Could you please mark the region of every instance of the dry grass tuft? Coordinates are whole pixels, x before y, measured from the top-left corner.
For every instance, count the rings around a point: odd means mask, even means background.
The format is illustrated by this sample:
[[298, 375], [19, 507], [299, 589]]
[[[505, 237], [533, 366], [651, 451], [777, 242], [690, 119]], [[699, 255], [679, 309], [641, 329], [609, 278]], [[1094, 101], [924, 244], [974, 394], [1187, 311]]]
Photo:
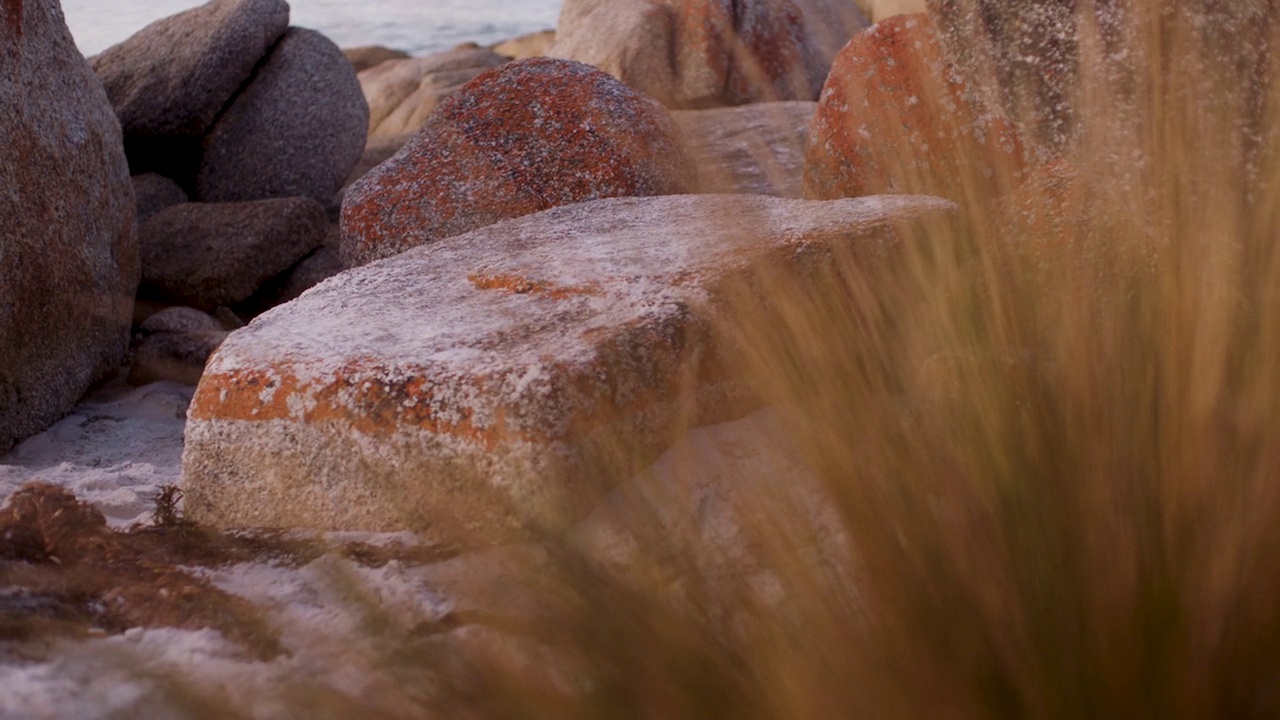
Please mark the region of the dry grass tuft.
[[[1274, 13], [1257, 4], [1204, 4], [1190, 0], [1169, 4], [1107, 3], [1105, 28], [1084, 2], [1071, 26], [1069, 81], [1008, 98], [1029, 132], [1054, 139], [1043, 149], [1050, 162], [1013, 196], [995, 203], [981, 176], [959, 176], [962, 221], [904, 238], [891, 265], [870, 268], [853, 257], [838, 257], [823, 283], [757, 278], [772, 303], [742, 302], [724, 324], [760, 394], [776, 409], [841, 513], [852, 561], [849, 574], [814, 570], [812, 544], [797, 542], [807, 523], [767, 497], [747, 514], [783, 600], [764, 603], [747, 588], [718, 578], [681, 591], [574, 570], [584, 602], [557, 626], [606, 678], [564, 705], [525, 705], [529, 715], [683, 717], [1083, 717], [1275, 717], [1280, 711], [1280, 493], [1280, 270], [1275, 101], [1269, 47], [1277, 29]], [[1069, 103], [1069, 113], [1045, 112], [1045, 100]]]

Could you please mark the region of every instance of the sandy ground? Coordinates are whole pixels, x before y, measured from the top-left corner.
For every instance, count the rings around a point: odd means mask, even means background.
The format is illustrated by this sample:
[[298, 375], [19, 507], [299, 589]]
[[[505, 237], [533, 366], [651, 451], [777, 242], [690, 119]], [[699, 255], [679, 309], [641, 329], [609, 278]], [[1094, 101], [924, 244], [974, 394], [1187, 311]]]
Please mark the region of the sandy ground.
[[165, 381], [134, 389], [117, 381], [93, 393], [78, 405], [74, 412], [44, 432], [23, 442], [6, 455], [0, 456], [0, 502], [25, 482], [40, 480], [64, 486], [96, 506], [114, 527], [149, 521], [153, 498], [161, 486], [179, 482], [183, 426], [194, 388]]
[[[269, 660], [256, 659], [214, 630], [132, 629], [122, 634], [0, 645], [0, 718], [193, 717], [208, 709], [209, 697], [230, 694], [241, 712], [253, 718], [299, 717], [298, 698], [314, 698], [317, 689], [395, 714], [398, 694], [387, 690], [397, 679], [380, 670], [382, 642], [461, 610], [515, 616], [536, 611], [524, 588], [511, 586], [512, 569], [540, 561], [537, 547], [513, 546], [466, 554], [441, 562], [392, 560], [374, 567], [328, 553], [302, 565], [268, 559], [216, 568], [192, 568], [219, 588], [251, 601], [278, 632], [285, 652]], [[648, 471], [616, 489], [570, 536], [587, 552], [624, 569], [636, 556], [652, 554], [656, 535], [665, 552], [693, 552], [700, 574], [755, 573], [735, 514], [745, 493], [758, 493], [785, 477], [789, 488], [805, 487], [800, 466], [767, 411], [739, 421], [692, 431]], [[179, 483], [183, 428], [192, 388], [171, 383], [157, 383], [137, 388], [111, 384], [88, 397], [67, 418], [0, 457], [0, 502], [24, 482], [37, 479], [65, 486], [100, 509], [116, 528], [150, 521], [152, 498], [162, 485]], [[331, 533], [323, 538], [333, 544], [358, 542], [370, 547], [399, 548], [399, 557], [411, 557], [417, 538], [411, 534]], [[500, 645], [508, 640], [482, 626], [466, 625], [445, 633], [443, 641]], [[808, 491], [798, 496], [818, 528], [823, 527], [820, 495]], [[682, 538], [696, 549], [671, 546], [669, 538]]]

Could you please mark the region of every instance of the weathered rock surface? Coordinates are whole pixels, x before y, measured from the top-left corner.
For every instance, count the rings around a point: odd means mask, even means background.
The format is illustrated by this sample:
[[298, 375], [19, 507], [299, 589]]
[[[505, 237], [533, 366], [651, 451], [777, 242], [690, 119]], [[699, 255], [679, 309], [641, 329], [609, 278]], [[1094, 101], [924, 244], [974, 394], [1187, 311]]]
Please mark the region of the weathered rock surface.
[[323, 242], [328, 225], [323, 206], [313, 200], [301, 197], [272, 199], [239, 203], [185, 203], [162, 211], [138, 229], [143, 271], [139, 296], [208, 311], [249, 298], [262, 283], [289, 268]]
[[370, 111], [368, 135], [370, 139], [397, 136], [415, 132], [439, 103], [481, 73], [508, 62], [508, 58], [486, 49], [458, 49], [422, 57], [386, 62], [359, 74], [359, 80]]
[[19, 440], [44, 429], [71, 408], [92, 382], [117, 369], [127, 352], [134, 292], [139, 275], [133, 190], [124, 153], [120, 127], [99, 81], [73, 43], [56, 0], [0, 0], [0, 151], [0, 453]]
[[342, 48], [343, 54], [355, 69], [357, 73], [376, 66], [388, 60], [410, 58], [409, 54], [403, 51], [380, 46], [361, 46], [352, 48]]
[[[1002, 116], [979, 103], [944, 64], [932, 24], [925, 15], [903, 15], [884, 20], [858, 35], [839, 53], [823, 91], [812, 125], [805, 159], [804, 184], [806, 197], [822, 199], [888, 193], [922, 193], [957, 198], [961, 186], [989, 185], [996, 196], [1016, 185], [1025, 162], [1018, 133]], [[981, 177], [980, 181], [965, 183], [971, 177]]]
[[837, 50], [867, 22], [854, 3], [843, 0], [699, 0], [691, 2], [672, 0], [570, 0], [562, 5], [555, 43], [548, 55], [584, 62], [600, 68], [671, 107], [701, 107], [752, 102], [815, 99]]
[[220, 117], [204, 140], [203, 156], [196, 180], [195, 200], [225, 202], [304, 195], [326, 203], [342, 185], [363, 151], [368, 125], [368, 109], [353, 68], [335, 44], [317, 32], [290, 27], [248, 85]]
[[91, 62], [120, 119], [127, 140], [165, 136], [200, 137], [210, 128], [215, 118], [287, 28], [290, 8], [284, 0], [214, 0], [152, 23], [122, 42], [94, 57]]
[[577, 0], [563, 3], [557, 27], [557, 40], [548, 51], [548, 56], [569, 59], [592, 65], [617, 78], [627, 85], [653, 97], [669, 107], [682, 107], [693, 103], [676, 94], [676, 70], [672, 48], [675, 18], [665, 6], [641, 0]]
[[196, 520], [223, 526], [288, 526], [377, 530], [415, 528], [442, 542], [476, 545], [509, 539], [534, 525], [558, 527], [585, 514], [608, 487], [637, 469], [621, 462], [602, 472], [600, 458], [620, 448], [631, 449], [642, 464], [669, 445], [684, 419], [703, 424], [741, 413], [745, 394], [730, 370], [733, 353], [714, 339], [708, 315], [729, 284], [760, 262], [801, 269], [834, 242], [877, 263], [891, 246], [892, 225], [946, 213], [951, 204], [933, 198], [893, 197], [819, 203], [752, 196], [707, 195], [609, 199], [563, 207], [490, 226], [339, 275], [231, 335], [208, 365], [190, 410], [183, 465], [187, 512]]
[[697, 192], [758, 194], [791, 197], [803, 197], [803, 163], [809, 128], [816, 108], [815, 102], [792, 101], [779, 103], [760, 103], [730, 108], [678, 111], [672, 113], [680, 132], [681, 139], [696, 173]]
[[175, 181], [154, 172], [131, 177], [136, 200], [136, 220], [139, 227], [155, 214], [171, 206], [190, 201], [185, 192]]
[[416, 136], [396, 154], [350, 186], [343, 201], [341, 253], [345, 263], [354, 266], [502, 220], [565, 204], [608, 197], [674, 194], [689, 188], [690, 172], [668, 111], [655, 102], [604, 73], [583, 64], [548, 58], [535, 58], [510, 63], [481, 75], [441, 103]]
[[556, 34], [555, 30], [548, 29], [515, 37], [492, 45], [489, 49], [498, 54], [513, 60], [528, 59], [526, 58], [545, 56], [555, 41]]

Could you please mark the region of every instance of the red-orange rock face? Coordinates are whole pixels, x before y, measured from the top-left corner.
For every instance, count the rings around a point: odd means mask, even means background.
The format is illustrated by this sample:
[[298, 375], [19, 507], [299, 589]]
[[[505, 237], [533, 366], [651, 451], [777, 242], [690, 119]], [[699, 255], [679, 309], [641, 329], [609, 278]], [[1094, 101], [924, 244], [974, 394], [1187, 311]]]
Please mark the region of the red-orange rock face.
[[928, 193], [960, 200], [959, 183], [977, 180], [989, 186], [991, 195], [1001, 195], [1015, 184], [1025, 163], [1023, 149], [1014, 127], [1001, 116], [980, 106], [944, 63], [933, 26], [925, 15], [904, 15], [885, 20], [858, 34], [838, 55], [820, 97], [805, 158], [805, 196], [826, 199], [884, 193]]
[[358, 265], [502, 220], [566, 204], [609, 197], [675, 194], [685, 191], [692, 177], [668, 113], [655, 101], [631, 89], [606, 74], [582, 64], [549, 58], [535, 58], [506, 65], [480, 75], [438, 106], [416, 136], [399, 153], [354, 184], [347, 193], [342, 212], [342, 254], [347, 264]]

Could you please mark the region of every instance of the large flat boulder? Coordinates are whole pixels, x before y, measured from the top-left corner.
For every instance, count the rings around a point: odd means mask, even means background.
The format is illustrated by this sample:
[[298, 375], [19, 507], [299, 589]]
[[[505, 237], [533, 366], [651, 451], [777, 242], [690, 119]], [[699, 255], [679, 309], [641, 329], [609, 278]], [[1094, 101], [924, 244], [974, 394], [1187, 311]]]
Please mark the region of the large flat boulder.
[[343, 197], [341, 253], [348, 265], [362, 264], [502, 220], [568, 204], [608, 197], [674, 194], [688, 190], [691, 174], [669, 113], [655, 101], [585, 64], [550, 58], [533, 58], [504, 64], [478, 76], [441, 103], [414, 137], [397, 153], [352, 184]]
[[609, 199], [557, 208], [493, 225], [340, 274], [231, 334], [208, 364], [189, 414], [183, 468], [187, 511], [193, 519], [220, 526], [267, 526], [375, 530], [413, 528], [441, 542], [475, 546], [509, 540], [534, 527], [559, 528], [586, 514], [607, 489], [639, 467], [601, 462], [621, 449], [641, 464], [673, 443], [682, 427], [739, 416], [751, 403], [731, 368], [734, 354], [712, 331], [711, 311], [733, 282], [761, 263], [798, 272], [822, 262], [822, 248], [840, 244], [879, 264], [891, 246], [894, 226], [950, 212], [945, 200], [906, 196], [818, 202], [751, 196], [707, 195]]
[[213, 202], [230, 202], [305, 195], [326, 204], [343, 184], [363, 152], [368, 124], [368, 108], [352, 65], [333, 42], [316, 31], [291, 27], [275, 46], [249, 82], [219, 118], [203, 141], [203, 153], [195, 185], [195, 199]]
[[119, 124], [102, 87], [71, 38], [56, 0], [0, 0], [0, 182], [0, 453], [21, 439], [42, 430], [69, 411], [94, 380], [118, 369], [127, 351], [134, 293], [139, 279], [134, 200]]

